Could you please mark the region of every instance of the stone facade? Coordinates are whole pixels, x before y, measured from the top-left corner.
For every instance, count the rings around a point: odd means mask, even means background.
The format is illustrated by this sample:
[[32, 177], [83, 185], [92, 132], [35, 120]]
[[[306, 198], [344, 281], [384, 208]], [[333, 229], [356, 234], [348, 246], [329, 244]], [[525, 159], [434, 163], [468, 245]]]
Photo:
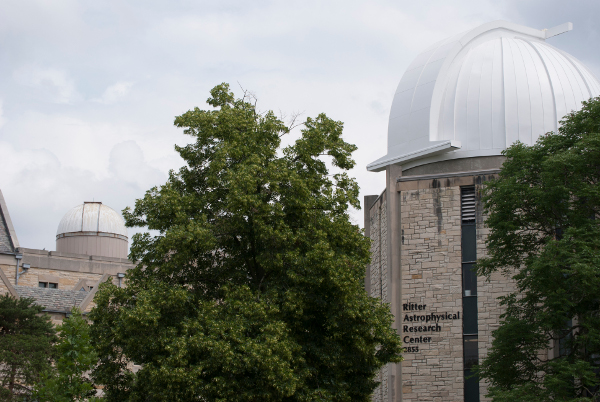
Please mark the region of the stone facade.
[[[15, 250], [22, 255], [20, 267], [21, 274], [17, 286], [16, 281], [16, 273], [17, 261], [14, 254], [0, 254], [0, 294], [9, 293], [16, 297], [30, 297], [35, 299], [38, 304], [42, 305], [55, 323], [60, 323], [72, 307], [78, 307], [85, 313], [90, 311], [94, 307], [93, 298], [100, 282], [110, 280], [115, 284], [119, 284], [118, 274], [126, 272], [134, 266], [130, 261], [125, 259], [84, 255], [58, 253], [53, 251], [19, 248]], [[39, 288], [39, 282], [57, 284], [57, 289]], [[22, 264], [29, 264], [30, 268], [25, 273], [22, 268]]]
[[[76, 254], [66, 254], [53, 251], [19, 248], [19, 252], [23, 254], [22, 264], [28, 263], [32, 267], [19, 277], [19, 285], [37, 287], [39, 282], [51, 282], [58, 283], [58, 289], [71, 289], [81, 280], [87, 280], [91, 282], [97, 282], [107, 272], [117, 284], [117, 274], [125, 272], [132, 267], [132, 263], [126, 259]], [[15, 278], [16, 266], [13, 259], [9, 265], [0, 263], [0, 267], [8, 277], [11, 284], [15, 286]]]
[[[479, 196], [482, 187], [493, 175], [493, 171], [469, 172], [440, 177], [440, 173], [417, 176], [400, 176], [393, 190], [397, 192], [400, 212], [398, 222], [390, 222], [400, 229], [400, 287], [387, 282], [387, 246], [389, 226], [383, 223], [387, 218], [385, 191], [368, 209], [369, 235], [372, 240], [372, 261], [367, 273], [370, 280], [370, 294], [388, 303], [390, 297], [384, 289], [399, 289], [401, 307], [397, 308], [395, 316], [405, 349], [401, 366], [402, 392], [393, 396], [386, 390], [390, 377], [385, 369], [379, 374], [381, 384], [372, 397], [373, 401], [464, 401], [463, 332], [461, 218], [461, 186], [474, 186], [477, 194], [476, 213], [476, 245], [478, 259], [486, 255], [485, 241], [488, 234]], [[478, 300], [478, 347], [480, 360], [485, 357], [492, 341], [492, 333], [499, 325], [500, 308], [497, 298], [514, 290], [514, 283], [500, 274], [495, 274], [490, 278], [477, 277]], [[486, 401], [486, 383], [480, 382], [481, 401]]]
[[[372, 243], [371, 244], [371, 263], [369, 271], [370, 285], [370, 296], [378, 298], [384, 303], [389, 303], [388, 292], [388, 240], [387, 231], [386, 192], [379, 196], [369, 211], [369, 223]], [[377, 376], [377, 381], [381, 382], [374, 392], [373, 397], [373, 402], [381, 402], [389, 400], [389, 367], [384, 366]]]
[[[479, 357], [480, 361], [487, 356], [487, 351], [491, 348], [493, 339], [493, 331], [499, 328], [500, 316], [505, 310], [499, 304], [498, 298], [513, 292], [516, 290], [516, 285], [512, 278], [508, 278], [498, 271], [491, 275], [489, 279], [484, 277], [478, 277], [478, 329]], [[482, 203], [478, 203], [477, 220], [477, 252], [478, 258], [486, 257], [487, 253], [485, 242], [489, 233], [489, 228], [485, 227], [485, 215], [479, 209]], [[487, 392], [487, 384], [481, 381], [480, 388], [480, 393], [482, 397], [481, 401], [488, 401], [489, 399], [483, 397]], [[478, 194], [481, 194], [482, 184], [475, 187]]]
[[[445, 312], [462, 312], [460, 190], [458, 186], [440, 187], [438, 182], [408, 182], [401, 194], [401, 229], [403, 234], [402, 253], [402, 278], [403, 304], [413, 303], [425, 307], [417, 314], [441, 314]], [[434, 332], [413, 333], [406, 330], [423, 326], [406, 320], [415, 312], [404, 308], [403, 315], [403, 345], [409, 350], [418, 348], [418, 352], [405, 352], [402, 365], [403, 381], [403, 401], [429, 400], [447, 401], [462, 400], [463, 396], [462, 320], [441, 320], [437, 323], [442, 331]], [[416, 339], [417, 335], [431, 338], [429, 342], [414, 344], [406, 341], [410, 339]], [[430, 321], [425, 323], [427, 327], [432, 326]]]

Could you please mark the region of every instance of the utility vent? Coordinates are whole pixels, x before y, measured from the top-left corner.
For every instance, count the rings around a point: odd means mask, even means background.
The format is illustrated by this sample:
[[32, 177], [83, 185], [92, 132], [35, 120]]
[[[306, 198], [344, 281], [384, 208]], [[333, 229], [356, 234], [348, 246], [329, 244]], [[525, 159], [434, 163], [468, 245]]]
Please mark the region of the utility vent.
[[466, 187], [461, 189], [461, 218], [463, 223], [470, 223], [475, 222], [475, 187]]

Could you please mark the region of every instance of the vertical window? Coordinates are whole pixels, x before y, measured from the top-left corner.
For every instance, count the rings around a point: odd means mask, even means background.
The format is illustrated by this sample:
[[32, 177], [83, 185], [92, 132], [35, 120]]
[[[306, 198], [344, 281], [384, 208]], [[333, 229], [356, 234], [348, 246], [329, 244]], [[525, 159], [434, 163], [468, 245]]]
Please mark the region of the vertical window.
[[473, 375], [472, 367], [478, 364], [478, 341], [477, 298], [477, 279], [475, 265], [477, 257], [476, 248], [476, 195], [474, 186], [461, 187], [461, 223], [462, 279], [463, 321], [463, 347], [464, 379], [464, 402], [480, 402], [479, 387], [479, 379]]

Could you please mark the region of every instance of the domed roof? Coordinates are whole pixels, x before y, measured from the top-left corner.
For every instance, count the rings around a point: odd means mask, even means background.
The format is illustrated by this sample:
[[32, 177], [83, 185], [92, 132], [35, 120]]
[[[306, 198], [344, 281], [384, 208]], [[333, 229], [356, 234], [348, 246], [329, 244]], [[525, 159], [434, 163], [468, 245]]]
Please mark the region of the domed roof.
[[549, 30], [538, 30], [502, 21], [496, 21], [455, 36], [434, 45], [419, 55], [406, 70], [398, 86], [391, 108], [388, 129], [388, 154], [366, 166], [368, 170], [379, 171], [391, 164], [400, 163], [405, 168], [441, 160], [501, 154], [502, 150], [518, 140], [531, 146], [543, 133], [557, 130], [559, 120], [573, 110], [580, 110], [582, 101], [600, 95], [600, 83], [586, 67], [574, 57], [546, 43], [544, 39], [571, 30], [570, 22]]
[[66, 213], [60, 222], [57, 231], [57, 238], [65, 233], [90, 232], [98, 232], [115, 234], [123, 236], [127, 239], [127, 230], [124, 220], [116, 211], [100, 202], [86, 202], [75, 207]]

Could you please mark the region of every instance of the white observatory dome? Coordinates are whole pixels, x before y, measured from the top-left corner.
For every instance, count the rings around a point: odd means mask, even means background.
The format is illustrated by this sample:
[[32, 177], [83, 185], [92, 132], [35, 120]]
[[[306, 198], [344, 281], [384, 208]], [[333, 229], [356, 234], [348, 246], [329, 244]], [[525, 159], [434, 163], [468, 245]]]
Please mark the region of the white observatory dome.
[[100, 202], [86, 202], [69, 210], [61, 220], [58, 227], [56, 237], [57, 251], [67, 253], [82, 254], [111, 257], [127, 258], [128, 235], [124, 220], [116, 211]]
[[438, 161], [461, 158], [498, 155], [517, 140], [529, 145], [533, 144], [544, 133], [557, 130], [560, 120], [570, 112], [581, 108], [581, 102], [600, 95], [600, 83], [584, 65], [572, 56], [546, 43], [545, 39], [572, 29], [572, 25], [567, 23], [549, 30], [538, 30], [502, 21], [496, 21], [455, 36], [432, 46], [417, 57], [403, 75], [394, 97], [389, 118], [387, 155], [369, 164], [368, 170], [379, 171], [392, 164], [401, 164], [403, 169]]

